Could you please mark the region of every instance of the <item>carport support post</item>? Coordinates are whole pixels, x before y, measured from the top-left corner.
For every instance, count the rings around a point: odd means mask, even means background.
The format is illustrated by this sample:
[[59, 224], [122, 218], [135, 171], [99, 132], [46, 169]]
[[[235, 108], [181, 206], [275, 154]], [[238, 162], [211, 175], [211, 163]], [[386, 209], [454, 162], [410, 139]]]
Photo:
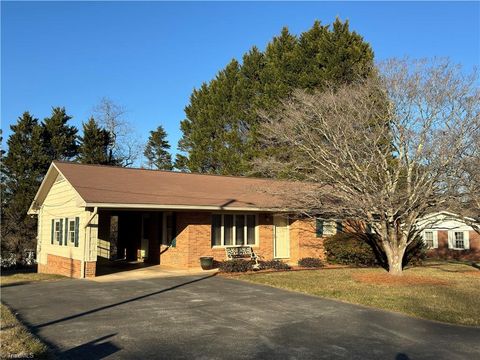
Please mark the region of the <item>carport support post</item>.
[[91, 214], [84, 226], [84, 254], [81, 269], [81, 278], [86, 278], [88, 274], [87, 273], [87, 263], [92, 262], [96, 262], [97, 258], [97, 252], [98, 230], [98, 220], [99, 216], [97, 207], [90, 211]]

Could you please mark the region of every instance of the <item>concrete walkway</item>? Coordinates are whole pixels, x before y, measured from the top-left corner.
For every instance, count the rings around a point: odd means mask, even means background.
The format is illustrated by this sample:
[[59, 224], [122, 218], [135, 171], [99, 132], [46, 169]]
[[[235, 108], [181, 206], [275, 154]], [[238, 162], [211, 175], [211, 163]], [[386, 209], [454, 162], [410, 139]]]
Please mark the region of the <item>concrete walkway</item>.
[[99, 276], [89, 279], [96, 282], [114, 282], [161, 278], [168, 277], [180, 276], [205, 275], [216, 273], [218, 269], [209, 270], [205, 271], [200, 268], [193, 268], [183, 269], [162, 265], [153, 265], [130, 270], [121, 271]]
[[480, 329], [444, 324], [413, 318], [399, 314], [339, 302], [225, 278], [212, 274], [182, 277], [176, 276], [133, 280], [102, 282], [83, 280], [67, 280], [2, 287], [2, 300], [19, 314], [20, 319], [35, 333], [55, 350], [55, 355], [61, 359], [273, 359], [380, 359], [385, 360], [432, 359], [480, 359]]

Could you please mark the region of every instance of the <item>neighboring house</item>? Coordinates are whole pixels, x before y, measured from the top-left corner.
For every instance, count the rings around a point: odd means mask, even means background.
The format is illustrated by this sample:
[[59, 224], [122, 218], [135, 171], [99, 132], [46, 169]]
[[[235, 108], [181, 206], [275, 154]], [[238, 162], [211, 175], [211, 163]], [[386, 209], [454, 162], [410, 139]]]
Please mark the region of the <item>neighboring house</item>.
[[225, 246], [249, 245], [264, 259], [280, 259], [293, 263], [304, 257], [324, 257], [322, 237], [334, 234], [339, 226], [334, 223], [306, 218], [289, 218], [281, 199], [270, 190], [287, 186], [293, 192], [298, 184], [274, 180], [184, 173], [58, 162], [52, 162], [29, 210], [29, 214], [38, 215], [38, 234], [37, 257], [39, 272], [57, 273], [73, 277], [93, 277], [102, 262], [120, 259], [137, 260], [186, 268], [199, 266], [199, 257], [212, 256], [219, 261], [225, 260]]
[[422, 233], [422, 237], [428, 248], [428, 255], [431, 257], [451, 259], [480, 260], [480, 234], [471, 226], [474, 224], [480, 225], [478, 222], [471, 218], [463, 218], [458, 215], [443, 211], [428, 215], [419, 221], [419, 226], [423, 229]]

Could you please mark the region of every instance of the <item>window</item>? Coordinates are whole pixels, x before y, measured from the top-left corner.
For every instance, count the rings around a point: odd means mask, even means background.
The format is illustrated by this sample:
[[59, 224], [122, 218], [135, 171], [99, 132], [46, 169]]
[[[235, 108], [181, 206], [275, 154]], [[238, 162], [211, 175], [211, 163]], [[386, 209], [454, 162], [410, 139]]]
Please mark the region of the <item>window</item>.
[[235, 214], [212, 214], [211, 233], [211, 242], [212, 246], [231, 246], [254, 245], [256, 244], [256, 215]]
[[423, 241], [427, 247], [428, 248], [438, 248], [437, 234], [437, 230], [436, 230], [427, 229], [423, 231], [422, 236]]
[[462, 232], [456, 232], [458, 231], [454, 232], [454, 247], [458, 249], [463, 249], [465, 248], [464, 237], [464, 233]]
[[337, 222], [328, 220], [325, 220], [318, 218], [316, 220], [316, 235], [317, 237], [330, 236], [335, 234], [337, 230], [342, 231], [342, 226], [341, 222]]
[[456, 250], [466, 250], [470, 248], [469, 243], [469, 231], [456, 230], [452, 230], [448, 232], [448, 238], [449, 248]]
[[75, 242], [75, 222], [74, 220], [70, 220], [68, 223], [68, 237], [70, 242], [73, 243]]
[[55, 242], [60, 244], [61, 240], [61, 233], [60, 224], [60, 220], [55, 220], [55, 230], [54, 234], [55, 238]]
[[424, 236], [424, 241], [427, 247], [429, 248], [433, 248], [434, 246], [433, 232], [431, 231], [425, 231]]
[[212, 223], [211, 238], [212, 246], [220, 246], [221, 244], [222, 221], [222, 215], [215, 214], [213, 215], [212, 216]]

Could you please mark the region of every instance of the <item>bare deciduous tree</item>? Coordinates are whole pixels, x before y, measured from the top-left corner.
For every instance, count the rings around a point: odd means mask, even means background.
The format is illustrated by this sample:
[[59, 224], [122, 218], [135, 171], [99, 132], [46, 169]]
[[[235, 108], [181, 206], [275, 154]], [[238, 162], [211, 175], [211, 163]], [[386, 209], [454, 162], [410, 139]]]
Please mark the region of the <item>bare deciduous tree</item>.
[[473, 183], [465, 182], [467, 165], [477, 169], [480, 163], [478, 151], [472, 151], [479, 136], [480, 93], [474, 75], [464, 75], [459, 67], [446, 60], [391, 60], [380, 66], [380, 76], [363, 83], [311, 94], [298, 90], [291, 99], [284, 101], [282, 109], [275, 115], [264, 116], [262, 131], [266, 147], [279, 149], [268, 158], [257, 161], [256, 169], [267, 175], [311, 182], [312, 187], [299, 186], [297, 193], [285, 192], [284, 196], [302, 212], [371, 224], [387, 257], [390, 274], [402, 275], [402, 261], [407, 247], [422, 231], [417, 220], [434, 209], [449, 210], [453, 203], [466, 205], [465, 196], [476, 196], [471, 192], [475, 187], [478, 195], [478, 171]]
[[138, 139], [138, 137], [133, 130], [131, 125], [125, 118], [126, 111], [124, 107], [115, 103], [111, 99], [104, 97], [100, 101], [93, 109], [94, 116], [102, 127], [109, 131], [113, 139], [111, 151], [114, 158], [118, 161], [119, 165], [126, 167], [133, 165], [141, 154], [142, 146]]

